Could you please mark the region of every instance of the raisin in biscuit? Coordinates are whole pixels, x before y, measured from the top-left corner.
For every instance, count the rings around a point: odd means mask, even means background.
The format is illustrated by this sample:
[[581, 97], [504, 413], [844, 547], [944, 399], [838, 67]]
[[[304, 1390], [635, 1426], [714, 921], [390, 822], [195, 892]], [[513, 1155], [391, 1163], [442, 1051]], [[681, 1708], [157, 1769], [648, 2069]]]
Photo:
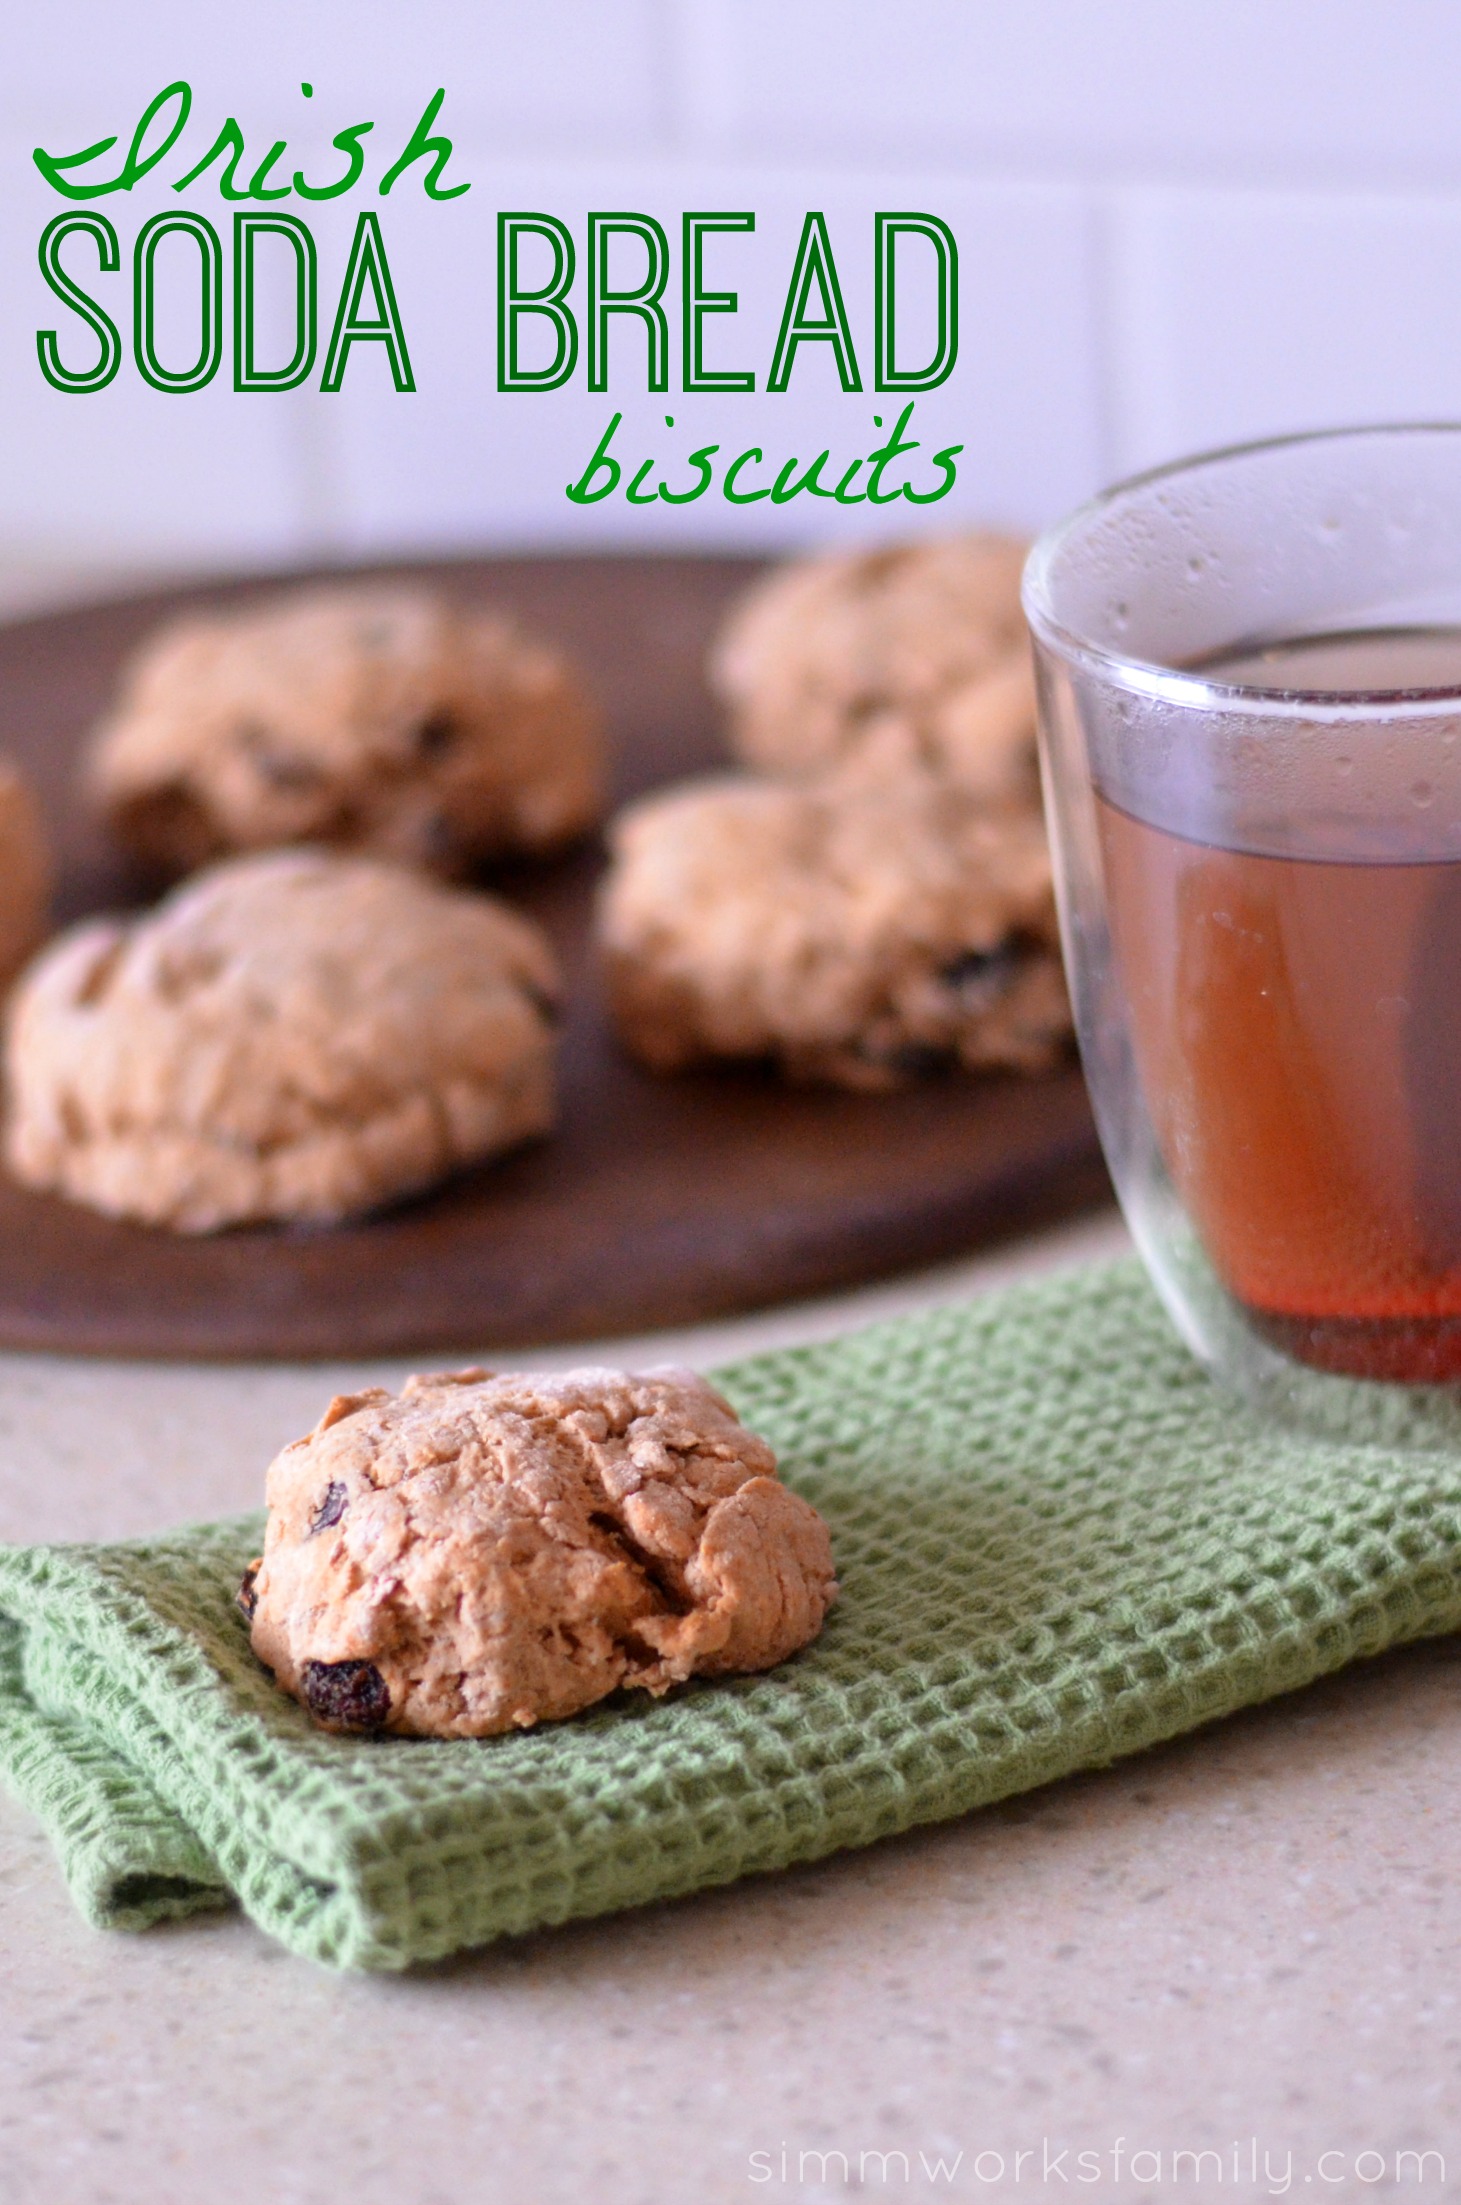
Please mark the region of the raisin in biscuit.
[[814, 1638], [837, 1591], [827, 1529], [815, 1510], [778, 1481], [774, 1453], [705, 1382], [686, 1370], [627, 1373], [587, 1367], [560, 1375], [463, 1373], [410, 1379], [398, 1397], [378, 1388], [333, 1400], [313, 1433], [282, 1451], [268, 1471], [266, 1551], [239, 1588], [255, 1651], [283, 1687], [330, 1728], [452, 1737], [485, 1736], [572, 1714], [626, 1685], [658, 1694], [691, 1676], [768, 1669]]
[[8, 1166], [19, 1180], [109, 1212], [190, 1233], [258, 1220], [334, 1221], [372, 1209], [548, 1128], [552, 1118], [554, 958], [538, 929], [491, 900], [376, 860], [296, 850], [233, 860], [193, 878], [146, 916], [85, 922], [59, 938], [24, 974], [11, 1000], [6, 1040]]
[[548, 851], [579, 833], [599, 816], [602, 742], [597, 715], [562, 658], [497, 615], [459, 611], [427, 591], [376, 586], [305, 589], [245, 610], [187, 617], [161, 630], [132, 661], [118, 706], [94, 737], [87, 768], [91, 794], [120, 837], [146, 862], [179, 873], [231, 852], [306, 841], [372, 851], [452, 876], [500, 853]]
[[1038, 807], [1033, 674], [1018, 594], [1024, 547], [996, 535], [973, 535], [854, 554], [817, 557], [790, 563], [754, 586], [728, 619], [712, 655], [710, 678], [730, 713], [732, 746], [744, 763], [777, 776], [801, 777], [851, 763], [878, 777], [921, 765], [947, 776], [976, 795]]
[[37, 805], [25, 780], [14, 767], [0, 760], [0, 989], [5, 988], [43, 937], [51, 886], [51, 865], [46, 837]]
[[622, 813], [612, 833], [613, 864], [601, 895], [599, 929], [615, 1021], [628, 1047], [656, 1070], [673, 1070], [702, 1058], [772, 1056], [793, 1076], [865, 1088], [886, 1087], [941, 1060], [1031, 1072], [1049, 1068], [1064, 1052], [1071, 1023], [1058, 950], [1048, 851], [1039, 817], [1024, 810], [993, 811], [924, 773], [873, 790], [860, 780], [793, 786], [748, 777], [707, 780], [643, 799]]

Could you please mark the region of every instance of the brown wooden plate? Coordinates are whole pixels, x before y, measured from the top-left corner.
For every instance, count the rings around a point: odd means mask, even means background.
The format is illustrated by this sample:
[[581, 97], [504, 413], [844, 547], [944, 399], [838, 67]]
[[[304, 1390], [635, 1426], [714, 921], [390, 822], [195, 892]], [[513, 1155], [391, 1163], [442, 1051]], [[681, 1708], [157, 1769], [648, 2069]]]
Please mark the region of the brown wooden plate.
[[[947, 1076], [886, 1097], [790, 1088], [758, 1068], [654, 1078], [622, 1057], [608, 1032], [588, 949], [588, 911], [602, 856], [586, 848], [557, 863], [499, 871], [491, 882], [550, 928], [570, 977], [558, 1134], [367, 1223], [330, 1230], [245, 1230], [194, 1240], [114, 1221], [0, 1181], [0, 1346], [138, 1355], [312, 1358], [553, 1341], [686, 1322], [829, 1289], [946, 1256], [1105, 1198], [1108, 1190], [1082, 1082], [1074, 1068], [1040, 1081]], [[598, 557], [488, 560], [376, 570], [429, 577], [456, 596], [503, 603], [573, 651], [605, 702], [616, 749], [618, 798], [720, 761], [715, 712], [700, 675], [707, 641], [727, 602], [756, 569], [729, 559]], [[114, 601], [0, 627], [0, 744], [37, 782], [59, 850], [59, 920], [138, 901], [139, 885], [75, 799], [75, 768], [82, 739], [110, 695], [120, 659], [158, 619], [188, 605], [237, 602], [279, 585], [277, 576]]]

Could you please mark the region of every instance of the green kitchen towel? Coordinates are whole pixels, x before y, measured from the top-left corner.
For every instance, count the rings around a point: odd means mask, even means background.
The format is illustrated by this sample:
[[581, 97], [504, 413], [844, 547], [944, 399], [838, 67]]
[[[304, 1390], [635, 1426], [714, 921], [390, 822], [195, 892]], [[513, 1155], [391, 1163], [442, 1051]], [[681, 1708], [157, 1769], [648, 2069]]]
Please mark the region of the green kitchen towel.
[[1307, 1440], [1264, 1428], [1216, 1391], [1177, 1341], [1136, 1265], [1126, 1262], [738, 1364], [719, 1381], [829, 1522], [844, 1593], [817, 1644], [768, 1676], [690, 1685], [658, 1703], [630, 1694], [570, 1721], [490, 1741], [351, 1740], [320, 1733], [254, 1662], [232, 1593], [261, 1532], [257, 1516], [122, 1545], [0, 1549], [0, 1771], [46, 1823], [79, 1906], [97, 1924], [129, 1928], [233, 1900], [291, 1949], [340, 1966], [395, 1969], [501, 1935], [665, 1897], [862, 1844], [1132, 1752], [1401, 1641], [1461, 1627], [1461, 1459]]

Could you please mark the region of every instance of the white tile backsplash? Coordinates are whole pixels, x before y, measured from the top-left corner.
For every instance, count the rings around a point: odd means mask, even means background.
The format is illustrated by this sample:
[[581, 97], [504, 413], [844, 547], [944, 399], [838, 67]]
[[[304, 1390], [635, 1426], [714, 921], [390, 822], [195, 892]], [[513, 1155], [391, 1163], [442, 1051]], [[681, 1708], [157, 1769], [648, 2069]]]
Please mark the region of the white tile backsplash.
[[[42, 380], [36, 356], [36, 330], [57, 329], [62, 360], [80, 367], [96, 356], [96, 343], [45, 286], [37, 267], [37, 239], [57, 206], [30, 166], [26, 147], [0, 139], [0, 188], [10, 213], [0, 230], [0, 419], [5, 443], [0, 482], [0, 557], [77, 558], [87, 565], [132, 557], [147, 567], [190, 559], [211, 564], [286, 558], [308, 539], [313, 525], [300, 459], [297, 394], [234, 398], [227, 345], [223, 369], [208, 389], [185, 395], [161, 393], [143, 383], [131, 361], [130, 244], [145, 210], [115, 212], [124, 264], [117, 274], [98, 275], [96, 249], [87, 238], [71, 239], [63, 262], [118, 324], [124, 342], [121, 368], [109, 386], [88, 396], [58, 392]], [[169, 330], [167, 358], [181, 364], [197, 347], [196, 303], [191, 333]]]
[[[241, 16], [171, 0], [57, 0], [45, 10], [13, 8], [0, 33], [0, 407], [0, 560], [88, 558], [222, 562], [418, 544], [766, 545], [985, 519], [1031, 529], [1119, 472], [1227, 438], [1365, 417], [1461, 414], [1461, 132], [1454, 120], [1461, 14], [1445, 0], [931, 0], [419, 0], [256, 0]], [[756, 237], [716, 242], [743, 305], [714, 335], [764, 375], [802, 214], [826, 211], [860, 345], [868, 354], [871, 224], [876, 207], [923, 207], [953, 223], [962, 251], [962, 354], [951, 382], [916, 402], [925, 447], [963, 442], [957, 493], [932, 508], [729, 507], [717, 493], [687, 508], [571, 507], [562, 491], [618, 406], [624, 453], [676, 463], [705, 440], [785, 458], [867, 451], [887, 402], [835, 388], [818, 347], [804, 353], [785, 396], [649, 398], [615, 328], [616, 387], [521, 398], [494, 390], [494, 215], [500, 206], [540, 207], [570, 221], [580, 245], [589, 206], [657, 213], [676, 244], [670, 312], [677, 371], [678, 216], [692, 205], [754, 208]], [[308, 211], [319, 242], [326, 324], [360, 206], [381, 212], [420, 388], [410, 397], [391, 390], [378, 346], [359, 349], [341, 392], [235, 397], [225, 383], [186, 399], [144, 390], [128, 363], [110, 390], [86, 399], [49, 392], [35, 367], [34, 330], [57, 319], [34, 265], [40, 227], [60, 206], [29, 162], [37, 141], [59, 151], [130, 124], [154, 90], [181, 74], [196, 88], [187, 144], [196, 159], [227, 112], [237, 114], [251, 149], [288, 137], [287, 168], [329, 173], [334, 130], [373, 117], [365, 190]], [[414, 177], [381, 202], [372, 183], [439, 83], [465, 198], [429, 205]], [[183, 148], [135, 194], [103, 201], [125, 238], [171, 195]], [[230, 225], [211, 185], [187, 201]]]
[[[568, 152], [661, 142], [669, 124], [665, 0], [416, 0], [251, 0], [247, 8], [200, 7], [195, 0], [130, 0], [127, 6], [101, 7], [93, 0], [54, 0], [44, 9], [12, 5], [0, 33], [0, 121], [34, 127], [49, 150], [61, 150], [68, 130], [79, 131], [71, 148], [117, 131], [125, 145], [137, 117], [155, 92], [179, 77], [191, 83], [195, 101], [187, 138], [201, 155], [228, 112], [264, 136], [289, 138], [328, 118], [322, 137], [364, 118], [375, 120], [373, 151], [389, 136], [402, 141], [437, 85], [447, 88], [443, 125], [488, 127], [499, 149], [550, 146]], [[309, 106], [300, 95], [302, 80], [315, 87]]]
[[1461, 135], [1456, 126], [1456, 85], [1461, 72], [1461, 15], [1450, 0], [736, 0], [726, 15], [727, 105], [736, 149], [775, 158], [950, 160], [977, 170], [1002, 167], [1099, 181], [1163, 176], [1343, 183], [1437, 177], [1461, 183]]
[[1116, 412], [1112, 458], [1118, 471], [1128, 472], [1185, 451], [1293, 430], [1368, 421], [1461, 418], [1461, 200], [1249, 193], [1142, 193], [1123, 200], [1113, 212], [1108, 272]]

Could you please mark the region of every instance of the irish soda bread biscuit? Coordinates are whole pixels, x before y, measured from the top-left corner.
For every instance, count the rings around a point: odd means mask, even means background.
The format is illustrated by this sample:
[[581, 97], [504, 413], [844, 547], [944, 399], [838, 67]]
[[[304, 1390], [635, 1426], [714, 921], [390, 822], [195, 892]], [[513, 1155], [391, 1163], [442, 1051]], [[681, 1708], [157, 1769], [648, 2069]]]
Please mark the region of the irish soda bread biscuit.
[[228, 852], [306, 841], [370, 850], [453, 876], [499, 853], [553, 849], [591, 824], [600, 810], [601, 738], [597, 715], [561, 657], [498, 615], [464, 612], [420, 589], [365, 585], [302, 590], [244, 610], [186, 617], [162, 629], [132, 661], [117, 707], [95, 736], [88, 769], [92, 794], [119, 835], [144, 861], [182, 872]]
[[883, 1088], [940, 1060], [1029, 1071], [1046, 1070], [1062, 1054], [1071, 1025], [1057, 945], [1049, 860], [1039, 817], [1024, 810], [993, 811], [916, 772], [873, 793], [863, 782], [793, 786], [745, 777], [689, 784], [630, 806], [613, 828], [614, 862], [602, 893], [599, 924], [616, 1024], [629, 1047], [655, 1069], [672, 1070], [701, 1058], [775, 1056], [792, 1076]]
[[298, 851], [234, 860], [194, 878], [144, 917], [86, 922], [61, 936], [23, 976], [12, 999], [7, 1034], [7, 1162], [19, 1180], [117, 1214], [191, 1233], [257, 1220], [333, 1221], [374, 1208], [547, 1128], [553, 1115], [550, 1010], [557, 983], [552, 955], [538, 929], [491, 900], [375, 860]]
[[38, 809], [25, 781], [14, 767], [0, 760], [0, 990], [7, 985], [43, 936], [51, 881], [51, 868], [45, 834]]
[[814, 1637], [837, 1590], [827, 1530], [817, 1512], [778, 1481], [773, 1453], [703, 1381], [688, 1371], [626, 1372], [587, 1368], [560, 1375], [463, 1373], [410, 1379], [399, 1397], [378, 1389], [333, 1400], [313, 1433], [284, 1450], [268, 1470], [266, 1551], [239, 1588], [255, 1653], [328, 1728], [481, 1737], [577, 1712], [624, 1685], [658, 1694], [691, 1676], [770, 1668]]
[[1019, 598], [1023, 546], [996, 535], [970, 536], [791, 562], [754, 587], [732, 613], [712, 654], [711, 680], [730, 712], [732, 746], [745, 763], [773, 775], [799, 777], [850, 762], [880, 776], [921, 764], [947, 776], [974, 794], [1038, 806], [1033, 676]]

